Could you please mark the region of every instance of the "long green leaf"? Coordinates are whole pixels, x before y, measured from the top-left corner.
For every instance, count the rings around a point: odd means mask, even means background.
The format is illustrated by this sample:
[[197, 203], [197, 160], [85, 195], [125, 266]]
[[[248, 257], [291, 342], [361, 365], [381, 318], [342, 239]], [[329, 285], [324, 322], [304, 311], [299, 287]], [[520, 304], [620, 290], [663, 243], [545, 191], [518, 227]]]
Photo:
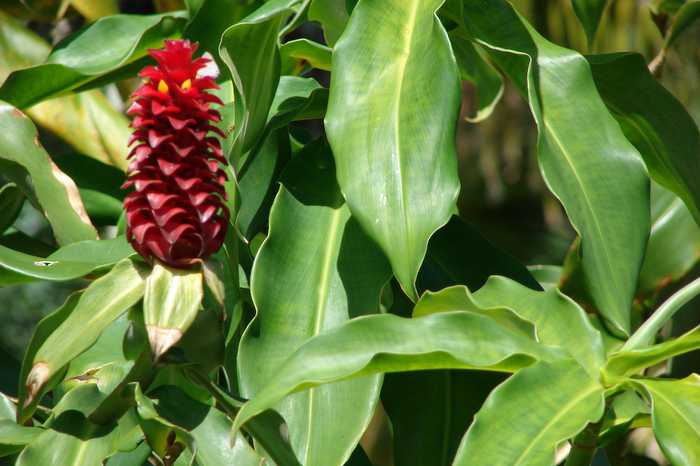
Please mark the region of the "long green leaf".
[[626, 136], [640, 152], [653, 179], [680, 197], [692, 212], [696, 220], [700, 225], [700, 179], [693, 174], [700, 172], [700, 132], [695, 122], [683, 105], [651, 75], [643, 57], [639, 54], [620, 53], [588, 56], [597, 88], [614, 117], [618, 120]]
[[600, 23], [607, 4], [607, 0], [572, 0], [573, 7], [579, 21], [584, 29], [588, 39], [589, 47], [593, 44]]
[[[0, 245], [0, 267], [4, 268], [20, 277], [15, 279], [22, 282], [34, 279], [58, 281], [65, 281], [82, 277], [98, 269], [113, 265], [135, 253], [123, 235], [111, 240], [89, 240], [75, 242], [61, 248], [45, 258], [22, 253]], [[24, 281], [21, 277], [27, 277]]]
[[309, 66], [317, 69], [331, 71], [331, 58], [332, 50], [324, 45], [303, 38], [290, 41], [283, 44], [280, 48], [281, 61], [282, 65], [281, 74], [298, 74]]
[[132, 76], [145, 62], [137, 60], [145, 56], [148, 48], [157, 48], [162, 46], [162, 41], [177, 34], [184, 21], [181, 13], [169, 13], [160, 15], [116, 15], [103, 18], [59, 43], [48, 57], [46, 63], [21, 70], [13, 72], [0, 88], [0, 99], [5, 100], [20, 108], [24, 108], [46, 99], [75, 89], [95, 86], [116, 78], [118, 72], [128, 65], [133, 65], [123, 73]]
[[386, 253], [399, 282], [409, 298], [416, 299], [415, 281], [431, 235], [449, 220], [459, 189], [454, 138], [460, 100], [460, 91], [457, 66], [447, 35], [435, 13], [444, 0], [390, 0], [386, 2], [361, 1], [355, 8], [345, 32], [334, 48], [331, 90], [325, 125], [336, 161], [339, 184], [353, 216]]
[[700, 249], [700, 228], [682, 200], [660, 186], [652, 184], [652, 223], [648, 245], [643, 264], [640, 272], [639, 291], [643, 296], [655, 293], [685, 276], [697, 264], [700, 259], [697, 253]]
[[628, 350], [620, 351], [612, 355], [608, 360], [603, 372], [604, 376], [612, 382], [617, 381], [621, 378], [629, 376], [639, 372], [643, 369], [654, 365], [681, 354], [700, 349], [700, 326], [676, 338], [671, 339], [659, 344], [640, 349]]
[[641, 159], [605, 106], [596, 89], [587, 61], [578, 53], [558, 46], [544, 39], [504, 0], [476, 0], [464, 3], [464, 20], [472, 37], [490, 49], [492, 58], [527, 96], [539, 130], [538, 150], [540, 166], [548, 186], [564, 205], [570, 221], [581, 237], [582, 264], [584, 279], [597, 308], [616, 333], [627, 335], [630, 330], [630, 310], [649, 229], [649, 182]]
[[[281, 187], [271, 210], [269, 233], [256, 257], [252, 272], [251, 292], [258, 314], [243, 336], [239, 352], [239, 378], [243, 396], [253, 397], [276, 378], [283, 363], [297, 348], [324, 330], [334, 328], [353, 317], [379, 311], [381, 289], [390, 277], [390, 269], [381, 251], [362, 231], [343, 202], [334, 176], [335, 170], [332, 157], [326, 146], [316, 143], [294, 158], [283, 175]], [[382, 378], [375, 376], [315, 388], [292, 396], [276, 407], [287, 422], [292, 446], [302, 464], [323, 466], [342, 465], [351, 454], [372, 416]]]
[[193, 322], [202, 304], [203, 294], [203, 275], [201, 270], [195, 269], [189, 270], [173, 269], [157, 262], [146, 281], [144, 297], [144, 319], [154, 357], [158, 359], [182, 338], [184, 334]]
[[346, 4], [346, 0], [312, 0], [308, 12], [308, 19], [311, 21], [318, 21], [321, 25], [323, 30], [326, 43], [330, 46], [334, 46], [341, 35], [349, 18], [349, 15]]
[[16, 466], [63, 466], [67, 464], [86, 466], [101, 466], [104, 460], [121, 449], [134, 449], [141, 436], [138, 426], [135, 413], [132, 411], [120, 419], [116, 425], [97, 425], [86, 419], [86, 415], [104, 396], [99, 390], [96, 384], [87, 384], [74, 389], [61, 399], [58, 405], [54, 408], [46, 429], [42, 432], [21, 452], [16, 461]]
[[604, 405], [603, 387], [593, 379], [573, 359], [550, 363], [541, 362], [518, 372], [492, 392], [465, 436], [453, 464], [457, 466], [554, 466], [556, 447], [563, 441], [573, 437], [590, 422], [595, 422], [603, 415]]
[[243, 466], [254, 466], [262, 464], [263, 459], [252, 449], [241, 435], [236, 436], [234, 443], [230, 441], [230, 434], [231, 422], [225, 414], [213, 407], [202, 404], [190, 398], [180, 388], [173, 386], [162, 386], [150, 394], [152, 399], [144, 396], [139, 390], [136, 395], [139, 416], [148, 421], [162, 423], [167, 427], [173, 427], [180, 431], [182, 435], [189, 437], [189, 445], [193, 452], [197, 463], [207, 466], [223, 466], [232, 464]]
[[696, 0], [690, 0], [683, 5], [674, 16], [673, 23], [670, 30], [667, 34], [665, 41], [665, 47], [670, 47], [689, 27], [693, 25], [698, 18], [700, 18], [700, 1]]
[[27, 387], [27, 404], [37, 397], [51, 377], [78, 355], [93, 344], [105, 328], [118, 317], [142, 298], [145, 286], [144, 273], [127, 258], [117, 264], [110, 273], [93, 282], [81, 296], [69, 315], [51, 334], [41, 345], [34, 356], [31, 369], [25, 382]]
[[[238, 112], [243, 114], [235, 116], [240, 133], [233, 149], [232, 160], [235, 162], [239, 156], [248, 150], [258, 141], [264, 128], [270, 107], [273, 100], [279, 79], [280, 69], [280, 58], [278, 46], [278, 34], [284, 22], [293, 12], [292, 7], [301, 0], [271, 0], [236, 24], [225, 30], [221, 37], [219, 48], [219, 54], [229, 70], [233, 79]], [[255, 47], [249, 46], [256, 43]]]
[[5, 232], [8, 228], [12, 226], [19, 215], [24, 204], [25, 196], [17, 186], [13, 183], [8, 183], [0, 187], [0, 234]]
[[288, 394], [319, 385], [376, 373], [443, 368], [486, 369], [504, 371], [512, 371], [530, 364], [536, 359], [556, 359], [562, 357], [562, 352], [541, 345], [519, 330], [504, 326], [487, 315], [461, 311], [434, 314], [414, 319], [403, 318], [389, 314], [365, 316], [354, 319], [337, 328], [322, 333], [301, 346], [279, 369], [274, 379], [240, 410], [234, 424], [235, 431], [250, 418], [276, 404]]
[[694, 374], [682, 380], [637, 379], [632, 383], [641, 389], [651, 400], [653, 427], [655, 435], [665, 455], [674, 466], [692, 466], [700, 463], [700, 397], [700, 376]]
[[574, 302], [556, 289], [540, 292], [529, 289], [512, 280], [502, 277], [491, 277], [485, 285], [473, 294], [473, 298], [480, 306], [495, 307], [504, 307], [510, 309], [522, 318], [534, 324], [538, 340], [547, 345], [560, 347], [566, 351], [594, 378], [598, 377], [600, 369], [605, 361], [605, 353], [601, 334], [591, 324], [584, 310]]
[[[98, 235], [86, 213], [75, 183], [55, 165], [39, 142], [36, 127], [23, 113], [10, 105], [0, 102], [0, 161], [11, 165], [2, 172], [12, 178], [27, 196], [36, 196], [36, 200], [50, 224], [59, 243], [64, 244], [82, 240], [95, 239]], [[27, 173], [31, 180], [31, 187], [25, 179]]]

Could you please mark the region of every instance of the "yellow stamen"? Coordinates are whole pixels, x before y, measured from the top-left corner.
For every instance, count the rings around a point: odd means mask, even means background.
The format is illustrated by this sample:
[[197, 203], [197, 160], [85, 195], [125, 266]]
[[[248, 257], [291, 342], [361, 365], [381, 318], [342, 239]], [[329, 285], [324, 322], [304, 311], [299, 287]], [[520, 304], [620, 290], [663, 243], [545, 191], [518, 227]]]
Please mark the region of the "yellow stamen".
[[186, 79], [181, 85], [181, 89], [184, 90], [188, 90], [191, 88], [192, 84], [191, 79]]
[[157, 88], [159, 92], [164, 93], [168, 93], [169, 89], [167, 84], [165, 81], [161, 80], [160, 80]]

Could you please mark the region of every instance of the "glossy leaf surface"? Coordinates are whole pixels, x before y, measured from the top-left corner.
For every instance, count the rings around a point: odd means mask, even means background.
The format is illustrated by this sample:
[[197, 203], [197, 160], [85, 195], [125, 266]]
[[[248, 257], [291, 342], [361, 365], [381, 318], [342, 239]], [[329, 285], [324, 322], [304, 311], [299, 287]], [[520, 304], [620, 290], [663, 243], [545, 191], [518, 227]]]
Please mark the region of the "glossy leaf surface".
[[[324, 144], [314, 144], [300, 154], [292, 161], [283, 175], [281, 187], [271, 210], [269, 233], [256, 258], [252, 272], [251, 292], [258, 314], [243, 336], [239, 356], [239, 376], [243, 395], [250, 399], [275, 380], [285, 360], [307, 341], [325, 330], [337, 327], [350, 318], [379, 311], [379, 300], [381, 289], [390, 276], [390, 269], [380, 250], [360, 229], [342, 200], [334, 175], [333, 158]], [[287, 398], [276, 407], [287, 421], [291, 443], [301, 463], [307, 465], [342, 465], [350, 455], [371, 417], [379, 391], [380, 377], [374, 376], [310, 389]], [[345, 420], [341, 423], [336, 422], [339, 415]]]
[[336, 161], [339, 184], [350, 210], [363, 228], [381, 247], [391, 262], [394, 273], [405, 292], [416, 299], [415, 281], [431, 235], [449, 220], [459, 190], [454, 139], [459, 100], [458, 71], [446, 32], [434, 14], [443, 0], [393, 0], [387, 3], [360, 2], [355, 8], [343, 36], [335, 46], [329, 106], [325, 124]]
[[[603, 387], [594, 380], [573, 360], [564, 360], [552, 363], [542, 362], [518, 372], [492, 392], [465, 436], [453, 464], [476, 466], [518, 466], [533, 465], [554, 466], [555, 449], [562, 441], [574, 436], [590, 422], [595, 422], [602, 416], [604, 408]], [[508, 441], [504, 443], [502, 435], [507, 435]]]
[[477, 0], [465, 3], [464, 20], [470, 33], [476, 40], [492, 50], [492, 57], [527, 96], [539, 130], [538, 152], [541, 170], [548, 186], [565, 207], [569, 220], [581, 237], [583, 273], [587, 287], [599, 311], [617, 333], [628, 334], [630, 329], [630, 309], [648, 232], [649, 218], [648, 179], [638, 153], [626, 139], [617, 123], [610, 115], [596, 89], [588, 63], [580, 54], [556, 45], [545, 39], [523, 20], [505, 0]]

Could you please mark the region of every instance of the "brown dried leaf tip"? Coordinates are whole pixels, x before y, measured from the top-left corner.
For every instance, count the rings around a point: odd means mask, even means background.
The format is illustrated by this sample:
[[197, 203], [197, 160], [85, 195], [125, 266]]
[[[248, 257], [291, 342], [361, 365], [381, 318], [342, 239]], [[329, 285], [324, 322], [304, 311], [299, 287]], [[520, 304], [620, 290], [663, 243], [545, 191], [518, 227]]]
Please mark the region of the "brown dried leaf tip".
[[127, 112], [133, 119], [131, 126], [135, 129], [128, 144], [136, 144], [129, 154], [128, 179], [122, 188], [134, 187], [134, 191], [127, 195], [124, 202], [127, 224], [127, 237], [136, 251], [149, 261], [156, 259], [173, 267], [186, 268], [216, 252], [223, 243], [230, 214], [224, 203], [226, 196], [224, 184], [228, 177], [222, 169], [228, 163], [223, 156], [219, 139], [213, 135], [226, 136], [212, 124], [221, 120], [220, 112], [210, 108], [211, 104], [222, 104], [221, 100], [207, 91], [218, 87], [213, 78], [198, 73], [211, 60], [203, 57], [192, 59], [198, 45], [185, 40], [167, 40], [164, 49], [148, 51], [158, 65], [145, 67], [139, 74], [145, 81], [133, 94], [134, 102]]

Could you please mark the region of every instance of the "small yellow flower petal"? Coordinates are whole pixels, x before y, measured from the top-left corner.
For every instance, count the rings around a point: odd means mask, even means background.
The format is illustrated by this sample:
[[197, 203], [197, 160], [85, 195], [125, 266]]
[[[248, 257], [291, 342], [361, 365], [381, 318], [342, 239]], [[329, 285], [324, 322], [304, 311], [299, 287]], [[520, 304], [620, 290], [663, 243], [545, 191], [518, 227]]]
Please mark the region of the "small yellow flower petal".
[[166, 82], [162, 80], [160, 80], [157, 88], [159, 92], [164, 93], [168, 93], [169, 89], [169, 88]]
[[180, 86], [182, 90], [188, 90], [191, 88], [192, 84], [191, 79], [187, 79]]

